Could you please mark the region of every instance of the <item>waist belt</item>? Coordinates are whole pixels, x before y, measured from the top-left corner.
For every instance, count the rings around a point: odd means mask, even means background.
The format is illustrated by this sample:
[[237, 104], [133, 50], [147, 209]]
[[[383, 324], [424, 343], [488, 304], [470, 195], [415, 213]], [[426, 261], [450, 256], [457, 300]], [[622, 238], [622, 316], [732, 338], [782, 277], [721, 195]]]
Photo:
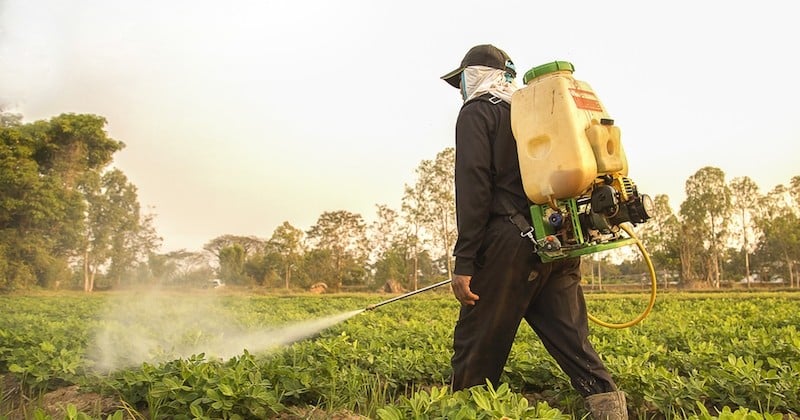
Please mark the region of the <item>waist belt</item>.
[[534, 246], [534, 252], [538, 251], [539, 244], [538, 244], [534, 235], [534, 227], [528, 222], [523, 213], [516, 208], [505, 194], [499, 194], [500, 203], [508, 214], [508, 220], [516, 227], [520, 230], [520, 236], [529, 238]]

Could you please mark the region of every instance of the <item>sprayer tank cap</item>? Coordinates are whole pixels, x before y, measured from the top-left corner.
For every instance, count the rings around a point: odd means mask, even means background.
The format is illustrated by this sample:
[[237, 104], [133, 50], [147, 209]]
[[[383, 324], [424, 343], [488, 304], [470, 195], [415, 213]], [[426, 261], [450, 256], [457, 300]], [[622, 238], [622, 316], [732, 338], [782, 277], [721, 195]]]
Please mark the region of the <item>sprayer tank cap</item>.
[[523, 78], [523, 83], [528, 84], [532, 80], [542, 75], [558, 71], [565, 71], [574, 72], [575, 69], [572, 63], [565, 61], [555, 61], [549, 63], [543, 64], [535, 67], [526, 72]]

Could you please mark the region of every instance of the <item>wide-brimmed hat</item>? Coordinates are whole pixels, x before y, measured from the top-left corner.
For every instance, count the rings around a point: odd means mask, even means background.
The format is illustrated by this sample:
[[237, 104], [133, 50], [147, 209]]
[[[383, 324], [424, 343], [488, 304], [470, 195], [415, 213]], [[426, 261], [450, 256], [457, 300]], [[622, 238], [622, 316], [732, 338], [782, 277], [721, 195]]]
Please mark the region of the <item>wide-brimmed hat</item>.
[[484, 44], [472, 47], [464, 57], [459, 67], [441, 77], [442, 79], [455, 88], [459, 88], [460, 84], [460, 75], [466, 67], [480, 65], [507, 71], [515, 78], [517, 73], [513, 67], [513, 63], [508, 55], [502, 50], [490, 44]]

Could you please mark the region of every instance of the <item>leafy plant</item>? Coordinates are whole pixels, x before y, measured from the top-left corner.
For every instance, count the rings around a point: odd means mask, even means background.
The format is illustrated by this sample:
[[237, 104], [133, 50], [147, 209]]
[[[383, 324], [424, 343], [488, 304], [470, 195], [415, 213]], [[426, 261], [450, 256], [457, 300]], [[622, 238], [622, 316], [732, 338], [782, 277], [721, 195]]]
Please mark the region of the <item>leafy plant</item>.
[[512, 392], [507, 384], [502, 384], [496, 389], [488, 381], [485, 386], [477, 386], [466, 390], [462, 390], [451, 393], [445, 388], [432, 387], [429, 392], [422, 390], [409, 397], [403, 397], [398, 404], [387, 406], [378, 410], [378, 417], [383, 420], [424, 419], [465, 419], [496, 419], [503, 418], [526, 419], [570, 419], [570, 416], [563, 414], [560, 410], [552, 408], [545, 402], [539, 402], [534, 406], [530, 406], [528, 400], [519, 394]]
[[[369, 311], [290, 343], [269, 347], [254, 345], [226, 360], [204, 352], [171, 358], [167, 351], [136, 365], [103, 372], [87, 354], [98, 330], [114, 329], [115, 337], [136, 334], [153, 326], [146, 322], [107, 322], [102, 308], [119, 309], [108, 296], [0, 296], [0, 374], [13, 377], [31, 401], [54, 388], [75, 383], [104, 395], [113, 395], [133, 411], [146, 412], [150, 418], [260, 418], [318, 409], [330, 412], [345, 410], [372, 418], [517, 418], [583, 416], [582, 400], [530, 328], [522, 324], [498, 387], [485, 386], [453, 393], [448, 391], [453, 323], [457, 314], [457, 302], [448, 295], [428, 294]], [[621, 389], [628, 395], [628, 408], [640, 418], [770, 418], [779, 414], [797, 417], [800, 398], [800, 312], [796, 311], [800, 295], [792, 293], [741, 293], [687, 294], [663, 294], [649, 317], [632, 329], [614, 330], [592, 326], [591, 339]], [[291, 331], [296, 322], [349, 312], [375, 302], [375, 295], [287, 296], [222, 296], [212, 301], [190, 296], [172, 296], [170, 302], [188, 298], [193, 308], [214, 304], [207, 312], [229, 320], [236, 330], [253, 331], [266, 335]], [[637, 308], [635, 299], [629, 295], [586, 295], [591, 312], [608, 319], [623, 319]], [[176, 347], [186, 343], [202, 348], [208, 338], [220, 332], [204, 330], [204, 324], [195, 322], [190, 333], [162, 334], [163, 341]], [[181, 324], [179, 311], [145, 318]]]

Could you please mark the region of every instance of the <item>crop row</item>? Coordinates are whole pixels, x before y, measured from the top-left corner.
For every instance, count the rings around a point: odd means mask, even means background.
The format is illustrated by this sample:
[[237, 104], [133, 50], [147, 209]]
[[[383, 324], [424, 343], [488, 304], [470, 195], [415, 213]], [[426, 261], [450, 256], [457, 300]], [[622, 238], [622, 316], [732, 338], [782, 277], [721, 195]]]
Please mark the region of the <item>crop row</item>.
[[[332, 413], [346, 411], [372, 418], [579, 418], [585, 414], [581, 399], [528, 326], [522, 325], [500, 384], [454, 393], [448, 391], [452, 329], [458, 305], [449, 294], [428, 293], [355, 315], [354, 311], [382, 298], [368, 295], [335, 296], [220, 296], [171, 294], [167, 296], [122, 294], [0, 297], [0, 374], [14, 378], [30, 398], [71, 384], [119, 399], [131, 411], [147, 418], [260, 418], [296, 416], [316, 410]], [[766, 418], [776, 415], [797, 416], [800, 408], [800, 314], [797, 310], [800, 296], [786, 293], [662, 294], [651, 314], [641, 324], [620, 331], [592, 325], [592, 341], [628, 398], [628, 408], [634, 418]], [[601, 319], [619, 322], [635, 317], [647, 298], [640, 295], [588, 295], [589, 310]], [[306, 322], [349, 312], [353, 316], [322, 330]], [[14, 402], [3, 401], [0, 408], [14, 409]], [[230, 353], [230, 347], [243, 349]]]

